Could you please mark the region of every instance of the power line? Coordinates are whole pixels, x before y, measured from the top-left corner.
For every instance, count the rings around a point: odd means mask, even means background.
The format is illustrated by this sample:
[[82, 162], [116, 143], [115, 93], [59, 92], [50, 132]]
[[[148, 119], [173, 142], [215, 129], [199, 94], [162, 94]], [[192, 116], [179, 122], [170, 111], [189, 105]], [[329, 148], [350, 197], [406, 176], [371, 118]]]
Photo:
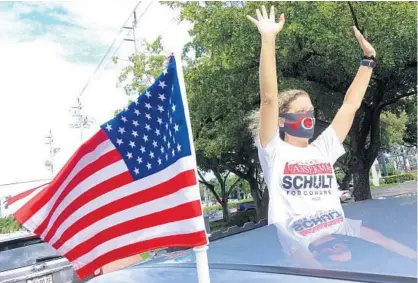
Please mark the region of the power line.
[[[122, 26], [119, 30], [116, 36], [107, 50], [105, 54], [101, 60], [99, 64], [96, 68], [94, 72], [85, 85], [81, 91], [79, 95], [79, 96], [83, 96], [82, 95], [94, 77], [102, 65], [108, 55], [112, 49], [123, 30], [123, 28], [129, 20], [131, 18], [132, 12], [127, 19], [125, 21]], [[143, 1], [139, 1], [135, 6], [136, 7], [132, 10], [135, 11], [141, 3]]]
[[[137, 49], [135, 31], [136, 24], [138, 23], [138, 20], [142, 18], [154, 2], [152, 0], [140, 15], [138, 19], [135, 19], [134, 18], [133, 26], [131, 27], [127, 27], [123, 26], [122, 29], [129, 29], [127, 36], [129, 36], [132, 30], [134, 39], [128, 41], [134, 41], [135, 46], [135, 53], [137, 53]], [[124, 41], [126, 41], [126, 39], [123, 39], [119, 44], [113, 53], [111, 57], [114, 57], [117, 53], [121, 47]], [[103, 69], [106, 69], [110, 61], [108, 61]], [[125, 61], [130, 61], [128, 60], [122, 60]], [[102, 75], [99, 75], [99, 79], [101, 76]], [[135, 12], [134, 10], [134, 14], [135, 16]]]
[[39, 179], [35, 180], [25, 181], [20, 182], [16, 182], [10, 183], [0, 184], [0, 188], [2, 186], [7, 186], [21, 184], [30, 183], [44, 181], [50, 181], [50, 179]]
[[45, 137], [47, 140], [45, 144], [48, 145], [49, 145], [49, 160], [47, 160], [45, 161], [45, 165], [51, 173], [52, 177], [54, 176], [54, 158], [56, 154], [60, 151], [60, 148], [56, 147], [55, 146], [55, 142], [54, 138], [52, 134], [52, 130], [50, 130], [49, 135]]
[[83, 140], [83, 130], [86, 129], [90, 128], [91, 124], [93, 123], [93, 119], [87, 115], [86, 116], [83, 112], [83, 106], [81, 101], [80, 98], [77, 98], [77, 103], [76, 105], [71, 107], [70, 110], [72, 112], [73, 116], [76, 120], [75, 122], [70, 124], [70, 127], [74, 129], [79, 129], [80, 133], [80, 142], [84, 141]]

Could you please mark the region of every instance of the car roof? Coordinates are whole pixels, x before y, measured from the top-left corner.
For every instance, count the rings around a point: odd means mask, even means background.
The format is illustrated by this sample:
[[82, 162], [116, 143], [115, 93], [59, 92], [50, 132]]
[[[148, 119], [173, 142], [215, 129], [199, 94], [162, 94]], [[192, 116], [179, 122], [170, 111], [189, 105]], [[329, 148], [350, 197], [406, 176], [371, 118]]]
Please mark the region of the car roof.
[[[346, 218], [362, 220], [364, 225], [373, 229], [392, 239], [397, 240], [410, 247], [416, 249], [417, 235], [416, 231], [417, 217], [416, 195], [411, 195], [388, 197], [384, 199], [369, 200], [353, 203], [344, 207]], [[294, 266], [280, 250], [281, 246], [275, 226], [269, 225], [249, 231], [220, 239], [209, 244], [208, 257], [209, 263], [229, 263], [282, 266]], [[360, 239], [344, 236], [340, 238], [350, 238], [354, 261], [343, 270], [356, 271], [361, 270], [386, 274], [392, 273], [416, 276], [416, 263], [411, 265], [409, 259], [398, 256], [394, 253], [385, 250]], [[195, 263], [195, 256], [192, 250], [164, 254], [139, 265], [182, 263]], [[390, 257], [390, 261], [384, 260]], [[376, 265], [370, 262], [375, 261]]]
[[30, 232], [26, 231], [18, 231], [14, 232], [5, 234], [0, 234], [0, 243], [2, 243], [15, 240], [26, 239], [37, 237], [36, 235]]

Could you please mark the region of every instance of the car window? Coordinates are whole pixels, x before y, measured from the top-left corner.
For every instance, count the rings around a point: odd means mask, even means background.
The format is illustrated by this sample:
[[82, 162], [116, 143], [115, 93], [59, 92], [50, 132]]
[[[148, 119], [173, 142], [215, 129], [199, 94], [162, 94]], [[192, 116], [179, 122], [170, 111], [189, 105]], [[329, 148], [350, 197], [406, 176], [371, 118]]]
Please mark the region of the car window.
[[37, 238], [31, 238], [29, 239], [17, 240], [6, 242], [0, 243], [0, 272], [28, 266], [35, 264], [37, 261], [47, 259], [53, 259], [59, 256], [56, 250], [47, 244], [43, 242]]

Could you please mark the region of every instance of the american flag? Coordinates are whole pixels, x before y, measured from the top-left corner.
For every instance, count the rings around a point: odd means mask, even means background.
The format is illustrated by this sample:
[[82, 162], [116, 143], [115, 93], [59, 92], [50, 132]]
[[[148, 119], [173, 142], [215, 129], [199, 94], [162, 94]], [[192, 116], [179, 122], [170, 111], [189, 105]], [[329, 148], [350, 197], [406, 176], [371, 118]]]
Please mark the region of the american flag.
[[175, 58], [171, 55], [167, 68], [144, 93], [113, 119], [103, 124], [98, 132], [80, 147], [51, 183], [33, 189], [8, 199], [9, 208], [15, 217], [24, 227], [33, 232], [49, 243], [71, 262], [80, 278], [86, 277], [105, 264], [152, 249], [167, 247], [193, 247], [208, 244], [202, 214], [199, 189], [197, 185], [195, 172], [196, 164], [191, 136], [190, 123], [185, 94], [185, 90], [180, 87]]

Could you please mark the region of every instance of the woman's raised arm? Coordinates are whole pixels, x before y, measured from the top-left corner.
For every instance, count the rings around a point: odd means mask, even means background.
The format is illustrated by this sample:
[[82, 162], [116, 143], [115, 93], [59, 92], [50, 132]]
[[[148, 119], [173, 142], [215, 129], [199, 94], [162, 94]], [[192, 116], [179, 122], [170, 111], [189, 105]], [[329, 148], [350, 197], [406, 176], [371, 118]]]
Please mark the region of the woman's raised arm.
[[256, 25], [261, 35], [261, 48], [259, 73], [260, 81], [260, 97], [261, 101], [260, 106], [260, 130], [259, 134], [260, 138], [261, 146], [264, 147], [270, 142], [276, 133], [278, 126], [278, 87], [276, 69], [276, 57], [275, 46], [276, 36], [282, 29], [285, 21], [283, 13], [278, 23], [275, 22], [275, 14], [274, 7], [271, 7], [270, 16], [268, 14], [266, 8], [262, 5], [262, 12], [258, 9], [256, 10], [257, 20], [247, 15], [247, 18]]
[[[342, 107], [340, 108], [331, 124], [335, 131], [340, 142], [342, 143], [345, 139], [352, 125], [356, 112], [359, 108], [363, 99], [369, 84], [375, 64], [374, 60], [363, 60], [361, 65], [352, 83], [346, 93]], [[356, 27], [353, 27], [356, 38], [359, 42], [364, 54], [368, 58], [375, 58], [376, 52], [372, 46], [364, 37]]]

